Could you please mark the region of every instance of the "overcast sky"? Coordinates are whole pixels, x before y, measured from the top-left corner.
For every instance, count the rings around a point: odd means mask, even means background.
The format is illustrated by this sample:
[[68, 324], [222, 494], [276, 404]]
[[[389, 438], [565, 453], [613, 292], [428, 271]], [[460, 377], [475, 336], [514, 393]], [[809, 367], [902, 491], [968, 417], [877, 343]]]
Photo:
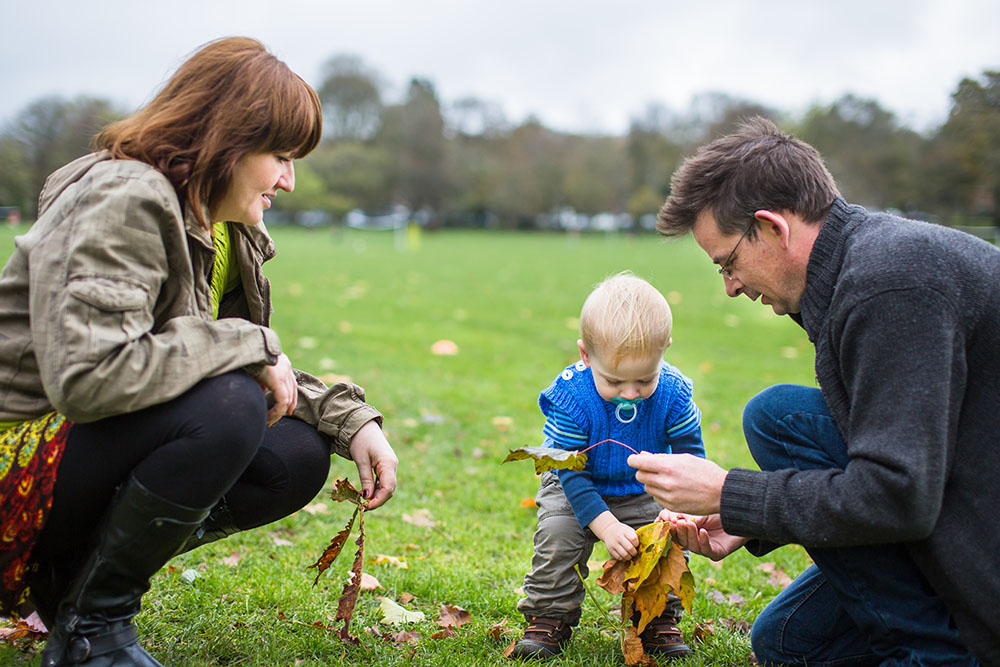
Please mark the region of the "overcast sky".
[[354, 54], [383, 75], [388, 84], [387, 101], [396, 102], [411, 76], [432, 80], [444, 104], [468, 95], [499, 104], [510, 121], [519, 122], [532, 113], [550, 127], [568, 131], [620, 133], [653, 102], [676, 112], [686, 112], [694, 95], [715, 90], [796, 114], [816, 103], [827, 104], [848, 92], [876, 100], [916, 130], [931, 128], [945, 120], [952, 92], [963, 76], [978, 77], [985, 69], [1000, 69], [1000, 3], [996, 0], [572, 0], [284, 0], [280, 2], [255, 0], [5, 0], [0, 41], [0, 121], [7, 121], [30, 102], [52, 93], [68, 98], [83, 94], [107, 98], [129, 111], [146, 101], [185, 57], [206, 41], [228, 35], [256, 36], [309, 82], [317, 85], [323, 63], [334, 54]]

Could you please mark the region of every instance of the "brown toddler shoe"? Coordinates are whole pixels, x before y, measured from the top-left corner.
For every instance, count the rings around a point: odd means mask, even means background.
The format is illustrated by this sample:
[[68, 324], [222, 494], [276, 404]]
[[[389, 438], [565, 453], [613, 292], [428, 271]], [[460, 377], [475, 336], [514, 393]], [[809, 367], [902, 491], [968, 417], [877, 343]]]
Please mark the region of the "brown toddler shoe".
[[572, 630], [568, 624], [557, 619], [538, 617], [532, 617], [521, 640], [516, 643], [506, 655], [511, 658], [525, 658], [548, 659], [560, 654], [564, 645], [570, 638]]
[[677, 620], [673, 615], [664, 614], [650, 622], [640, 636], [645, 652], [660, 659], [671, 660], [692, 655], [693, 651], [684, 643], [683, 635], [677, 624]]

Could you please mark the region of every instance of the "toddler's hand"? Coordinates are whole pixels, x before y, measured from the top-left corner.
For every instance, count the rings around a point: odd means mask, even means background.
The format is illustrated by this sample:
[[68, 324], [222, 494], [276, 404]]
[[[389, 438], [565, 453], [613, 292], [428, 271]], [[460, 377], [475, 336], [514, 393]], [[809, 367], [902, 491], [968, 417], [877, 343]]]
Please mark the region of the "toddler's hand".
[[615, 518], [610, 511], [606, 511], [592, 521], [590, 527], [597, 537], [603, 541], [611, 557], [617, 560], [625, 561], [630, 560], [637, 555], [639, 542], [638, 537], [633, 529]]

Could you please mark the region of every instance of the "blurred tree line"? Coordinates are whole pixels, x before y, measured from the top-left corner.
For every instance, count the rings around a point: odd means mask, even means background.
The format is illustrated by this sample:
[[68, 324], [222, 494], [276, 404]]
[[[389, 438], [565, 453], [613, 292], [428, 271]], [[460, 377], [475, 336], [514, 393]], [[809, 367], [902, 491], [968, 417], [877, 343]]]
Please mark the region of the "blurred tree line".
[[[507, 120], [500, 105], [472, 97], [442, 102], [430, 80], [413, 77], [400, 101], [387, 101], [385, 80], [357, 57], [342, 54], [326, 62], [317, 91], [324, 105], [324, 140], [318, 149], [297, 164], [296, 192], [276, 198], [273, 213], [293, 218], [310, 212], [338, 223], [355, 208], [375, 215], [402, 206], [428, 225], [515, 228], [559, 226], [566, 214], [629, 214], [631, 220], [649, 222], [669, 193], [669, 178], [682, 159], [706, 141], [732, 130], [740, 118], [760, 113], [820, 149], [847, 200], [875, 209], [891, 209], [952, 224], [976, 223], [1000, 227], [1000, 70], [959, 81], [944, 125], [922, 134], [906, 127], [875, 101], [847, 95], [826, 106], [814, 106], [798, 119], [753, 101], [714, 92], [700, 96], [681, 114], [653, 104], [633, 118], [626, 136], [581, 135], [554, 131], [532, 117], [515, 125]], [[72, 100], [45, 97], [26, 107], [0, 130], [0, 206], [19, 206], [24, 217], [33, 218], [38, 193], [50, 171], [87, 151], [90, 138], [105, 124], [123, 115], [104, 100], [83, 97]]]

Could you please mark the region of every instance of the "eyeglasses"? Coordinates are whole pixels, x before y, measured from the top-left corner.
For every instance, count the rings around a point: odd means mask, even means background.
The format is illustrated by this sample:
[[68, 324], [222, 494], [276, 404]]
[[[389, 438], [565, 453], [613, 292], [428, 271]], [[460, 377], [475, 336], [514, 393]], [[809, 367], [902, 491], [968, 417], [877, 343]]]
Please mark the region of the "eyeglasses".
[[744, 239], [757, 222], [756, 218], [752, 217], [750, 222], [725, 260], [717, 271], [718, 273], [722, 275], [728, 280], [735, 280], [729, 269], [730, 265], [734, 258], [736, 251]]

